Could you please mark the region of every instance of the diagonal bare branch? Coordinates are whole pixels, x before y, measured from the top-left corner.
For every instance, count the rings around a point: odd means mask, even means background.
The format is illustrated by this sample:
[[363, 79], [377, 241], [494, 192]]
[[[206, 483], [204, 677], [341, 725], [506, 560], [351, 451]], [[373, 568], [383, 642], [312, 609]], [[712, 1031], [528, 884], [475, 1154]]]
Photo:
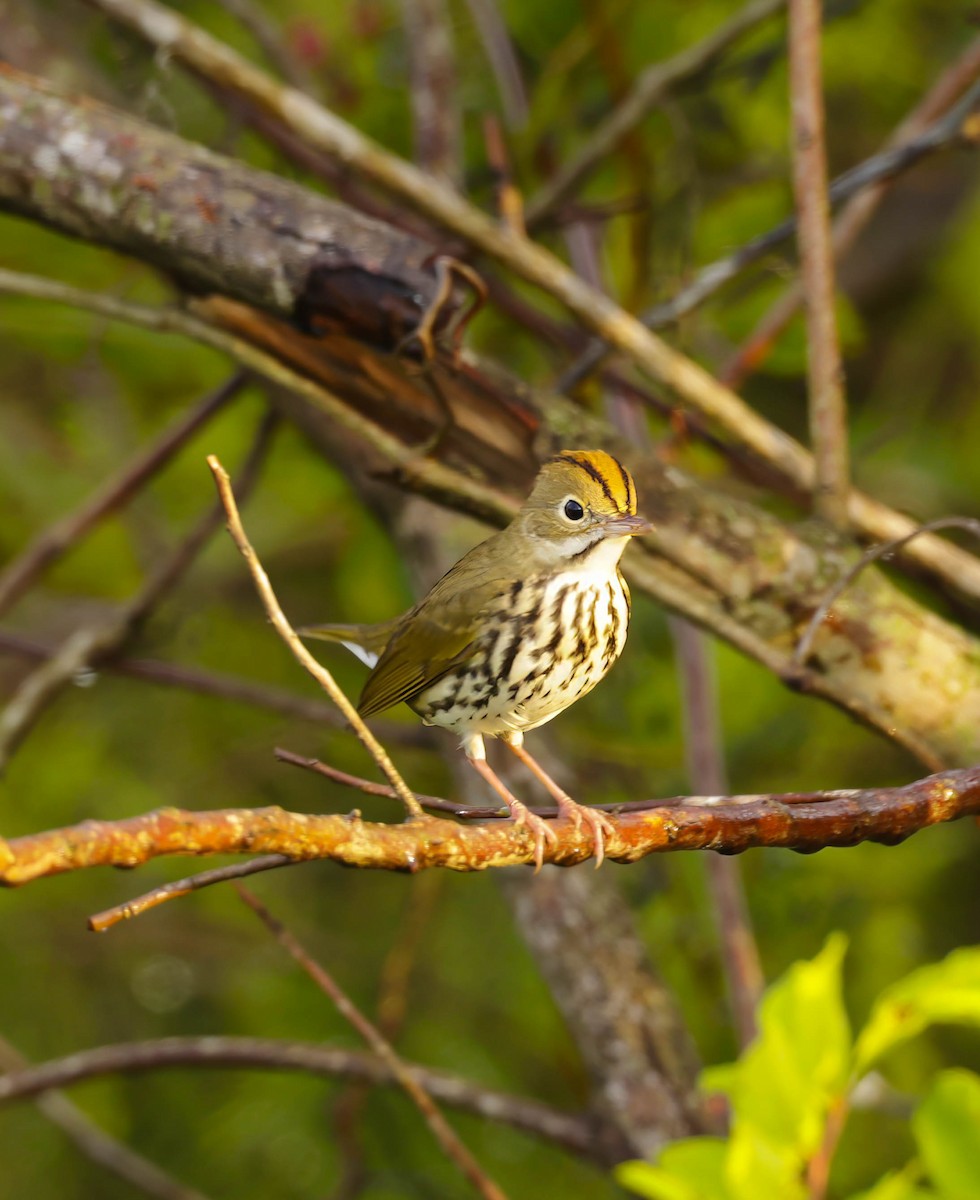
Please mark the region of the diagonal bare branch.
[[850, 486], [847, 414], [840, 344], [836, 321], [834, 267], [827, 182], [821, 62], [821, 0], [789, 0], [788, 16], [793, 179], [798, 225], [797, 236], [806, 309], [809, 421], [814, 460], [814, 512], [839, 528], [847, 523], [847, 498]]

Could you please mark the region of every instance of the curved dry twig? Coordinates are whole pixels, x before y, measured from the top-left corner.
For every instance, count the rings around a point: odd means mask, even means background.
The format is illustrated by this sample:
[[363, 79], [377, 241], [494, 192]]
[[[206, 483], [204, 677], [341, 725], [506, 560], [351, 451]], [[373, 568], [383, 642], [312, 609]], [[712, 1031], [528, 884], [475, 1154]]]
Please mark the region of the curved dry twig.
[[[361, 1051], [335, 1048], [316, 1043], [245, 1037], [205, 1036], [197, 1037], [172, 1037], [151, 1041], [105, 1045], [13, 1071], [0, 1076], [0, 1105], [27, 1099], [105, 1075], [159, 1070], [177, 1067], [287, 1071], [338, 1078], [355, 1079], [381, 1085], [393, 1083], [391, 1072], [377, 1056]], [[540, 1102], [478, 1086], [450, 1073], [412, 1063], [411, 1069], [427, 1093], [447, 1106], [507, 1125], [588, 1157], [600, 1157], [598, 1118], [559, 1110]]]

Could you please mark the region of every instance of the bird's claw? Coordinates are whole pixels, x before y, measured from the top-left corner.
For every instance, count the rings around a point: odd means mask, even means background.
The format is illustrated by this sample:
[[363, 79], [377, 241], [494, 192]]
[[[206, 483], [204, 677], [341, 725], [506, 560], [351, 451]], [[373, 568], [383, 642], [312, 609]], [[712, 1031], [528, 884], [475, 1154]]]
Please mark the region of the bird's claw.
[[605, 838], [616, 833], [614, 823], [601, 812], [587, 806], [579, 804], [567, 795], [560, 797], [556, 795], [560, 815], [572, 821], [576, 832], [580, 832], [583, 820], [591, 831], [593, 838], [596, 870], [600, 867], [605, 858]]
[[534, 859], [535, 865], [535, 874], [539, 872], [543, 866], [545, 841], [550, 841], [556, 845], [559, 839], [557, 833], [545, 820], [530, 812], [525, 806], [521, 805], [517, 813], [512, 813], [515, 826], [519, 827], [523, 826], [534, 837], [535, 843]]

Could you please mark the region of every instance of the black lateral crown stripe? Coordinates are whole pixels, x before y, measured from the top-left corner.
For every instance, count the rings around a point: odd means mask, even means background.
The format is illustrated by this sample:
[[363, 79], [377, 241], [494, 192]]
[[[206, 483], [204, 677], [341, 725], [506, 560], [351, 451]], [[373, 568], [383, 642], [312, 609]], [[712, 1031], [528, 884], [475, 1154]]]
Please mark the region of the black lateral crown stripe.
[[634, 513], [636, 509], [636, 501], [635, 488], [630, 474], [619, 460], [613, 456], [610, 456], [620, 471], [627, 499], [627, 509], [629, 513]]
[[554, 461], [565, 462], [578, 467], [587, 473], [601, 488], [605, 496], [614, 508], [619, 508], [604, 475], [588, 461], [583, 461], [571, 455], [560, 454]]

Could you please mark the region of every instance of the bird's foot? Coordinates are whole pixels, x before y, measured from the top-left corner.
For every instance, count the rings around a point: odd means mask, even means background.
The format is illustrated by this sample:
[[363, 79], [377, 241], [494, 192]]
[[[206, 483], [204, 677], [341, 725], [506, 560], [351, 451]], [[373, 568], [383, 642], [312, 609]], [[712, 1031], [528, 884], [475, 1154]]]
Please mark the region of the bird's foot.
[[558, 837], [555, 831], [547, 822], [530, 811], [506, 786], [484, 759], [467, 756], [468, 760], [473, 767], [504, 801], [509, 809], [516, 827], [524, 827], [534, 838], [534, 852], [535, 872], [540, 871], [544, 860], [545, 841], [557, 843]]
[[560, 816], [572, 821], [577, 833], [584, 822], [591, 832], [593, 838], [596, 869], [602, 864], [605, 854], [605, 838], [617, 832], [614, 823], [600, 811], [579, 803], [558, 788], [552, 794], [558, 806]]
[[558, 835], [547, 821], [533, 813], [520, 801], [512, 796], [508, 803], [515, 827], [525, 827], [535, 840], [535, 851], [534, 855], [535, 873], [541, 870], [546, 840], [558, 844]]
[[560, 816], [572, 821], [577, 833], [581, 828], [583, 820], [592, 833], [596, 868], [600, 867], [605, 857], [605, 838], [615, 833], [615, 826], [611, 820], [602, 813], [592, 808], [580, 804], [571, 798], [560, 786], [520, 744], [508, 741], [509, 748], [543, 785], [556, 802]]

